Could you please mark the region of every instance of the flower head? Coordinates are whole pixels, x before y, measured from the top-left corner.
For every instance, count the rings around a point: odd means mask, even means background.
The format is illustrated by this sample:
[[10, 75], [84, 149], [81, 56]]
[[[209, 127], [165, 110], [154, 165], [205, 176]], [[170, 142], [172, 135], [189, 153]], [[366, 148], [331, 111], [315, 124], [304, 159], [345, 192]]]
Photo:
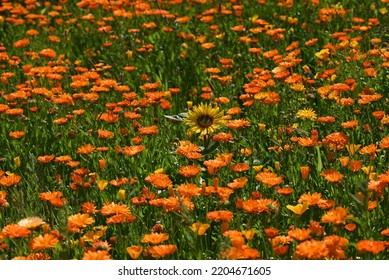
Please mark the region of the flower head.
[[211, 134], [217, 130], [222, 124], [223, 126], [225, 122], [223, 118], [224, 113], [220, 109], [219, 107], [212, 107], [211, 105], [202, 103], [199, 105], [194, 107], [188, 111], [188, 114], [184, 121], [189, 127], [189, 132], [196, 133], [200, 133], [200, 137], [207, 134]]

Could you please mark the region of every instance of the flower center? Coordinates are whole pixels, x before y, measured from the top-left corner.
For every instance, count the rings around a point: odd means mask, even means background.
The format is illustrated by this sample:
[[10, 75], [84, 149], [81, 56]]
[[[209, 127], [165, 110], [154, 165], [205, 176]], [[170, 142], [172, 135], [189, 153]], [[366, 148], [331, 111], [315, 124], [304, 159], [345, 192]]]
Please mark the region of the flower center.
[[212, 116], [208, 115], [202, 115], [197, 118], [197, 122], [198, 126], [200, 126], [202, 128], [207, 128], [211, 126], [212, 126], [214, 119]]

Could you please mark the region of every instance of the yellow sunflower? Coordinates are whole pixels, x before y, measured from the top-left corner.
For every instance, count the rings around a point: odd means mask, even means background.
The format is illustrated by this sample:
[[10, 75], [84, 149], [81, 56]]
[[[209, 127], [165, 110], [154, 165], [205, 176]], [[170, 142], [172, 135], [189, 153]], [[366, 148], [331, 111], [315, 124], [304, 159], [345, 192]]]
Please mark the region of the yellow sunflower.
[[200, 137], [207, 134], [211, 134], [217, 130], [221, 126], [225, 124], [225, 120], [223, 119], [224, 113], [219, 107], [213, 107], [210, 105], [201, 103], [200, 105], [196, 106], [189, 110], [187, 116], [184, 120], [185, 124], [189, 126], [189, 132], [194, 133], [200, 133]]

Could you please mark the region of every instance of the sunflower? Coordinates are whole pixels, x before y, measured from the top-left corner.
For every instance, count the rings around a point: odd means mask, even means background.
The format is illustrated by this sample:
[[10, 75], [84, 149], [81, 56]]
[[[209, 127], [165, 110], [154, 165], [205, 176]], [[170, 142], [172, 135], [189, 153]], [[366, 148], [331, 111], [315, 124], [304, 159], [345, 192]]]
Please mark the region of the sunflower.
[[185, 121], [185, 124], [189, 126], [189, 132], [194, 133], [200, 133], [200, 137], [207, 134], [211, 134], [217, 130], [219, 126], [224, 125], [225, 122], [223, 118], [224, 114], [219, 107], [212, 107], [211, 105], [202, 103], [199, 105], [194, 107], [188, 111], [188, 114], [184, 121]]

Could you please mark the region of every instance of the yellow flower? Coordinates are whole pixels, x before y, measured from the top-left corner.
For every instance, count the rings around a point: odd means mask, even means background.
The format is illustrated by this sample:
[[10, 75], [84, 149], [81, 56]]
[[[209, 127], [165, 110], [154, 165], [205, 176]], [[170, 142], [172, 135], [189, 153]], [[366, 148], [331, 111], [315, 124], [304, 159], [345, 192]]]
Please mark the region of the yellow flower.
[[96, 181], [98, 188], [102, 191], [105, 189], [108, 184], [108, 181], [106, 180], [100, 180]]
[[16, 167], [19, 168], [21, 164], [21, 161], [19, 156], [17, 157], [16, 157], [13, 159]]
[[303, 204], [297, 204], [296, 206], [288, 205], [286, 207], [293, 212], [298, 215], [302, 215], [308, 208], [309, 205], [308, 202], [303, 202]]
[[318, 52], [314, 55], [320, 59], [323, 59], [328, 58], [330, 53], [329, 50], [330, 49], [325, 49], [327, 48], [323, 49], [319, 52]]
[[317, 118], [315, 111], [309, 108], [310, 109], [305, 108], [307, 109], [300, 110], [296, 113], [296, 117], [302, 119], [309, 119], [313, 121], [314, 120]]
[[124, 201], [125, 199], [126, 194], [126, 190], [124, 190], [122, 189], [118, 191], [118, 196], [120, 201]]
[[206, 231], [210, 226], [211, 225], [207, 223], [203, 224], [200, 222], [195, 222], [197, 223], [193, 223], [190, 227], [190, 229], [199, 235], [199, 236], [204, 235], [204, 234]]
[[194, 107], [188, 111], [188, 114], [184, 121], [189, 127], [189, 131], [187, 132], [194, 133], [200, 133], [200, 137], [207, 134], [211, 134], [217, 130], [221, 126], [225, 124], [225, 120], [223, 118], [224, 114], [223, 111], [220, 111], [219, 107], [213, 107], [209, 105], [201, 103], [200, 105]]

